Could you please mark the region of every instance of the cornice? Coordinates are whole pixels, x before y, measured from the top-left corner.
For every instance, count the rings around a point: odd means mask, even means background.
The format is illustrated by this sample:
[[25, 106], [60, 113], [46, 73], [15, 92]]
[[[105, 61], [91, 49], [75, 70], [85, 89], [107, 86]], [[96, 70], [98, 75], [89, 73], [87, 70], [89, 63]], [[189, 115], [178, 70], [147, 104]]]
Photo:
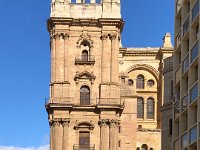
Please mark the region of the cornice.
[[139, 48], [140, 47], [136, 48], [120, 48], [120, 50], [119, 50], [121, 54], [122, 52], [123, 56], [157, 56], [157, 55], [159, 52], [160, 48], [156, 47], [155, 48], [151, 47], [147, 47], [141, 48], [143, 47]]
[[91, 27], [98, 26], [100, 27], [105, 26], [115, 26], [120, 29], [121, 33], [122, 32], [124, 25], [124, 21], [121, 19], [104, 18], [94, 19], [80, 19], [68, 18], [52, 17], [47, 20], [48, 31], [50, 32], [52, 28], [56, 25], [61, 25], [78, 26], [93, 26]]

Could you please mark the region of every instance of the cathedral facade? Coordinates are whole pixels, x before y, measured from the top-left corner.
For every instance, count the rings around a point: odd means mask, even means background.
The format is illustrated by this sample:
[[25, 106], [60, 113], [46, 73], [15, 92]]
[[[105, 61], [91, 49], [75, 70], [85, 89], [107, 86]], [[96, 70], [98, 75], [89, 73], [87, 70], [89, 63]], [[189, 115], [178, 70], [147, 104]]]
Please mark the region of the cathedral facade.
[[51, 5], [51, 13], [48, 22], [48, 30], [50, 34], [51, 66], [50, 97], [46, 105], [50, 127], [50, 150], [136, 150], [160, 150], [161, 140], [160, 122], [161, 123], [160, 107], [162, 104], [163, 90], [163, 60], [171, 55], [173, 50], [171, 43], [171, 36], [167, 33], [163, 39], [163, 46], [158, 48], [125, 48], [121, 46], [121, 34], [124, 26], [124, 22], [121, 16], [120, 6], [121, 8], [120, 0], [52, 0]]

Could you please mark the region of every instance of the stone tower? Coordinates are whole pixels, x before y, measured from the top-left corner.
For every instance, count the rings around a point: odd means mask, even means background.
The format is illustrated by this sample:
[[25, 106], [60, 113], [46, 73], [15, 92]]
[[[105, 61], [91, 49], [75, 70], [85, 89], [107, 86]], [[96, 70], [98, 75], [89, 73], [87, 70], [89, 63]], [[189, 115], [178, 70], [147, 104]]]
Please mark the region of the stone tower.
[[[105, 150], [130, 149], [134, 147], [133, 144], [135, 139], [134, 134], [134, 130], [128, 130], [134, 127], [134, 122], [126, 123], [134, 117], [121, 117], [124, 109], [124, 102], [120, 97], [119, 74], [119, 49], [121, 33], [123, 28], [124, 22], [121, 18], [120, 7], [120, 0], [52, 0], [51, 5], [51, 14], [48, 23], [48, 30], [50, 34], [51, 64], [50, 98], [46, 106], [48, 114], [50, 126], [50, 150]], [[124, 129], [125, 133], [120, 135], [121, 127], [126, 124], [127, 125]], [[119, 137], [127, 141], [121, 149], [122, 142]]]

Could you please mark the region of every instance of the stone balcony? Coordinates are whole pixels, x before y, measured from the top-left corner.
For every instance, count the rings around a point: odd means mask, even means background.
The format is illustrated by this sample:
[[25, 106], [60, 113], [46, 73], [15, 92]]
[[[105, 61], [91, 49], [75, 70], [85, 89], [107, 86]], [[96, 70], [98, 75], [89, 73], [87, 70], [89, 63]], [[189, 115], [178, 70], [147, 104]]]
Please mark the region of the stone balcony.
[[95, 150], [95, 145], [84, 145], [76, 144], [73, 146], [73, 150]]
[[55, 97], [53, 98], [45, 99], [45, 104], [46, 108], [53, 107], [57, 107], [74, 108], [78, 108], [82, 109], [93, 108], [93, 109], [100, 108], [110, 108], [123, 109], [125, 104], [125, 101], [123, 99], [119, 98], [103, 98], [89, 99], [89, 101], [87, 101], [87, 103], [80, 102], [80, 100], [76, 100], [75, 98], [69, 97]]

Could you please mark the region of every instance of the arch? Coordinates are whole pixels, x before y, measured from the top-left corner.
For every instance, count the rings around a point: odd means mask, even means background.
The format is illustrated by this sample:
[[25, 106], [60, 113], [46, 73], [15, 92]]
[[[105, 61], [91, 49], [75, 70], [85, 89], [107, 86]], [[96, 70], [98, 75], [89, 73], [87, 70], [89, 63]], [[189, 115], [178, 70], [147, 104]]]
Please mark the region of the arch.
[[144, 118], [144, 101], [143, 97], [138, 97], [137, 100], [137, 118]]
[[141, 148], [143, 149], [141, 150], [148, 150], [148, 146], [145, 144], [143, 144]]
[[155, 107], [155, 102], [154, 98], [150, 97], [147, 99], [147, 119], [154, 119]]
[[87, 86], [82, 86], [80, 89], [80, 105], [90, 105], [90, 88]]
[[144, 76], [140, 74], [140, 75], [137, 76], [136, 83], [136, 88], [139, 89], [144, 89]]
[[130, 73], [131, 71], [138, 70], [145, 70], [151, 73], [155, 78], [158, 83], [159, 77], [159, 72], [153, 67], [147, 64], [138, 64], [131, 66], [127, 71], [127, 73]]
[[82, 52], [81, 59], [83, 61], [88, 61], [89, 59], [88, 60], [89, 56], [88, 58], [89, 55], [87, 50], [83, 50]]

